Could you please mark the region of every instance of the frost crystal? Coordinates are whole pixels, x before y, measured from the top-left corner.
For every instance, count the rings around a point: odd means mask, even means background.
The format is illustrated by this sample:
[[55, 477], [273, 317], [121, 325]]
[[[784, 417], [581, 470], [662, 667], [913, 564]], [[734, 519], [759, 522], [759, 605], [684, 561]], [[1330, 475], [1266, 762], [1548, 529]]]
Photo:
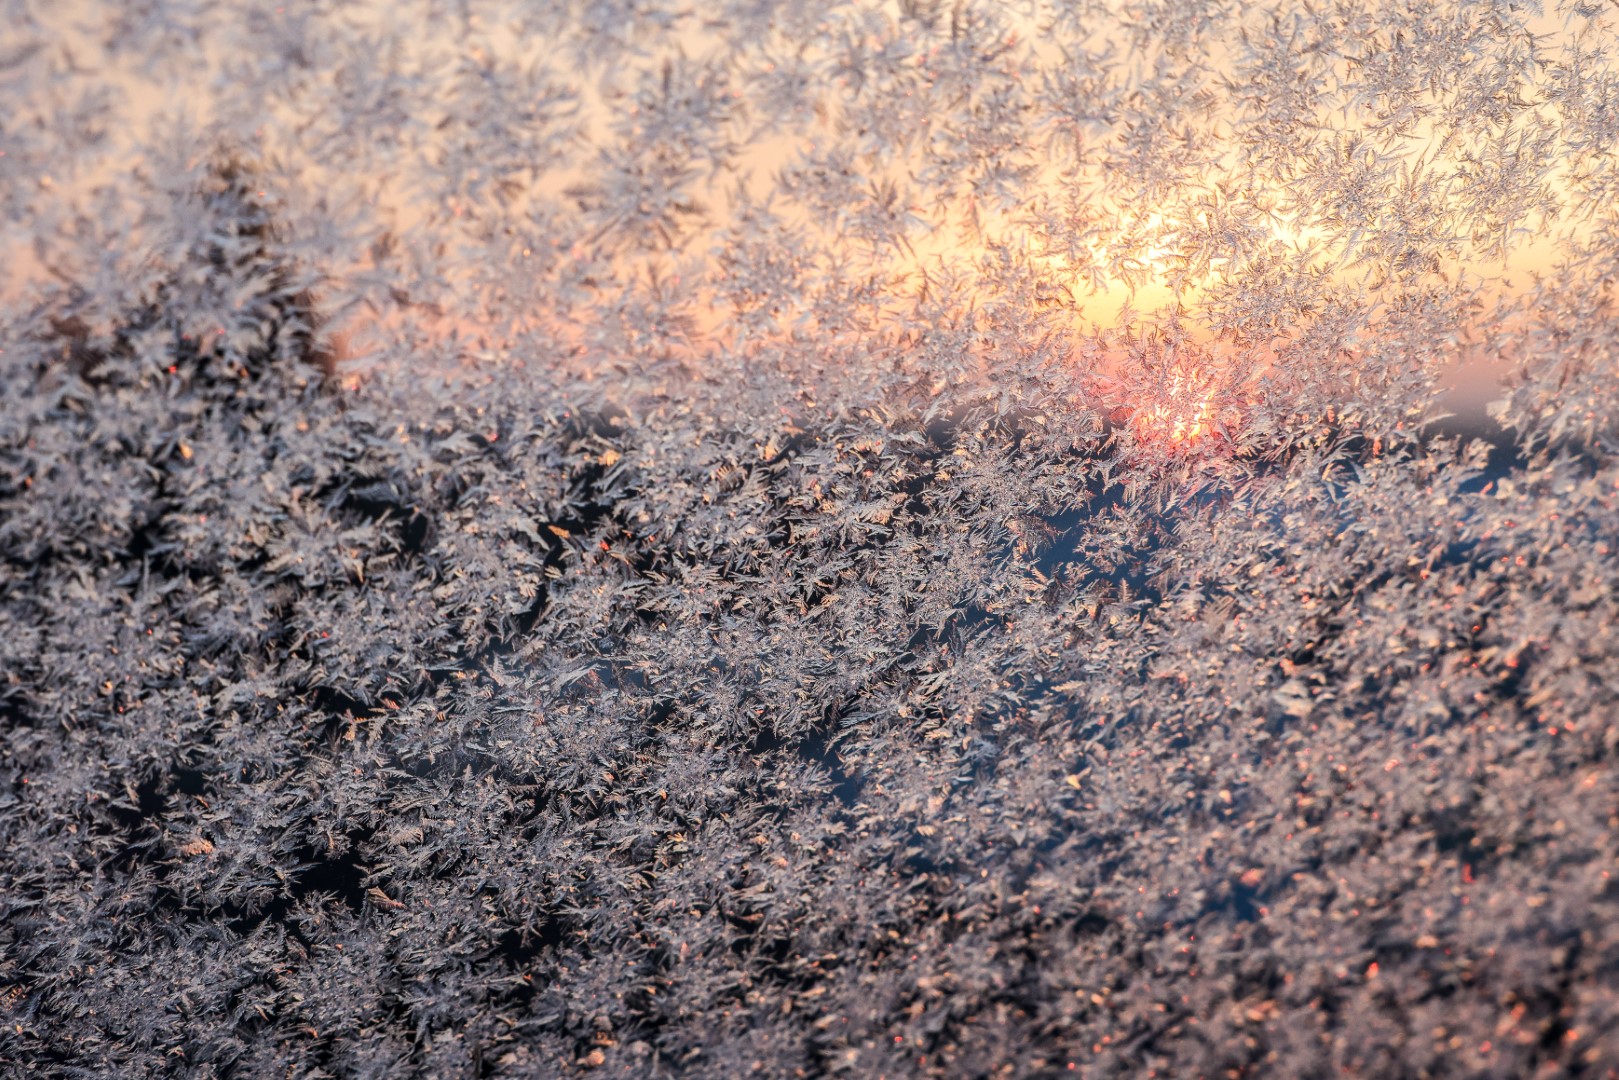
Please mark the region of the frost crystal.
[[175, 3], [0, 1], [0, 726], [0, 1073], [77, 1076], [806, 1076], [1593, 1075], [1619, 1061], [1617, 886], [1619, 622], [1619, 8], [1598, 3], [1164, 0], [972, 0]]

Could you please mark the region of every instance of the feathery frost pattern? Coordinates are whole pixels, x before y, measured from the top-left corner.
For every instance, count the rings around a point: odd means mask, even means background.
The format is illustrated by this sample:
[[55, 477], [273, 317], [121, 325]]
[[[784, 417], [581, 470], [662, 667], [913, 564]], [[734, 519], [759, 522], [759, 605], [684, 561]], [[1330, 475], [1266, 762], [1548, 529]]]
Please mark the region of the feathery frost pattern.
[[243, 1077], [858, 1076], [1611, 1076], [1619, 1057], [1619, 318], [1619, 8], [1607, 3], [1164, 0], [350, 2], [0, 2], [0, 851], [0, 1071], [7, 1075]]

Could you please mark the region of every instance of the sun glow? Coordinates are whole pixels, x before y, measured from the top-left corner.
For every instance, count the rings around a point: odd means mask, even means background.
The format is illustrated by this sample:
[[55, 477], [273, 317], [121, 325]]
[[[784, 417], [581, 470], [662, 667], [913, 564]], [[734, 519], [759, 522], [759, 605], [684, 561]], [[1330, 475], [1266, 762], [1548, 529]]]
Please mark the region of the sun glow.
[[1215, 420], [1211, 409], [1212, 393], [1188, 408], [1167, 404], [1156, 404], [1138, 413], [1133, 422], [1136, 430], [1143, 437], [1161, 439], [1174, 446], [1191, 446], [1215, 432]]
[[1211, 361], [1209, 366], [1186, 368], [1157, 383], [1134, 379], [1100, 388], [1103, 399], [1124, 402], [1114, 410], [1116, 423], [1120, 424], [1136, 445], [1178, 453], [1205, 449], [1219, 441], [1229, 441], [1242, 425], [1244, 409], [1237, 395]]

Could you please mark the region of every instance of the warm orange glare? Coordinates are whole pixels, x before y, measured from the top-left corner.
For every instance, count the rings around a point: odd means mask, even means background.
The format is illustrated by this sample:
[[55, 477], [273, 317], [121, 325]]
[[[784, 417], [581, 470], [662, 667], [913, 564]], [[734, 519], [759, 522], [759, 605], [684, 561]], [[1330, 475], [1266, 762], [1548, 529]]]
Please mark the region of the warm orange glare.
[[1213, 392], [1203, 397], [1201, 401], [1185, 404], [1170, 402], [1156, 403], [1136, 413], [1132, 420], [1132, 427], [1137, 438], [1145, 442], [1161, 442], [1177, 448], [1190, 448], [1216, 432], [1216, 422], [1212, 409]]
[[1197, 356], [1186, 356], [1174, 362], [1171, 370], [1152, 375], [1142, 372], [1142, 358], [1118, 357], [1115, 376], [1098, 379], [1091, 386], [1097, 399], [1111, 404], [1110, 417], [1131, 444], [1141, 448], [1176, 454], [1207, 450], [1234, 437], [1234, 433], [1243, 425], [1247, 399], [1235, 374], [1241, 359], [1199, 352]]

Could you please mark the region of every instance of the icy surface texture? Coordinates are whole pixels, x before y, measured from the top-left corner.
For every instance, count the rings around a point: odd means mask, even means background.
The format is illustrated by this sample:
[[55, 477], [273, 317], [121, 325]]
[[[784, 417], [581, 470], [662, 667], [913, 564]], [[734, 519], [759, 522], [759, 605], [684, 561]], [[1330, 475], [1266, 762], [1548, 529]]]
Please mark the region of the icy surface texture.
[[1591, 3], [913, 2], [809, 5], [730, 2], [0, 4], [0, 905], [0, 1073], [75, 1076], [1166, 1076], [1600, 1076], [1619, 1059], [1619, 662], [1619, 312], [1619, 8]]

